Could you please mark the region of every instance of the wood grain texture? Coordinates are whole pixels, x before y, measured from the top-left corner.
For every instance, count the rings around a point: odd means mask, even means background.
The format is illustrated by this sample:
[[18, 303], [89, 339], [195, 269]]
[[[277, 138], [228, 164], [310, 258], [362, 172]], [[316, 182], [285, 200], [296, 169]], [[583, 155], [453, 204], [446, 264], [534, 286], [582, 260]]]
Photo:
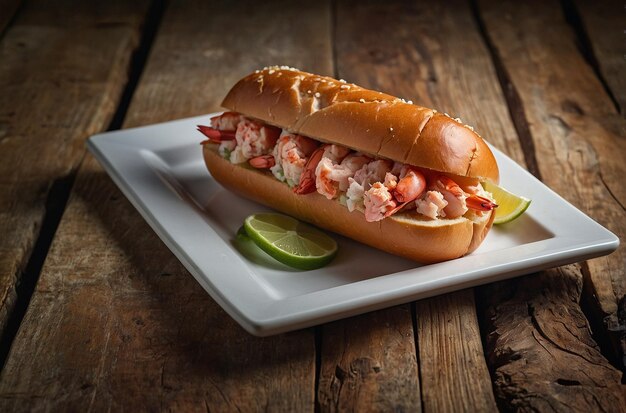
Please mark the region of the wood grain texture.
[[[91, 134], [106, 129], [112, 117], [126, 82], [131, 55], [139, 40], [139, 29], [147, 8], [147, 2], [108, 2], [93, 10], [88, 7], [71, 8], [68, 0], [53, 3], [32, 1], [22, 5], [19, 15], [0, 41], [0, 167], [0, 294], [0, 331], [4, 330], [5, 323], [15, 301], [15, 286], [30, 255], [44, 217], [46, 196], [53, 182], [72, 173], [78, 165], [84, 153], [84, 141]], [[41, 18], [42, 8], [55, 15], [54, 19]]]
[[[80, 168], [74, 190], [27, 313], [0, 379], [0, 411], [58, 410], [133, 411], [310, 411], [314, 410], [315, 341], [312, 329], [263, 339], [250, 336], [219, 308], [156, 236], [90, 155]], [[165, 15], [144, 73], [130, 106], [125, 126], [133, 126], [214, 111], [232, 82], [254, 68], [274, 63], [298, 65], [314, 71], [329, 72], [330, 42], [311, 35], [329, 23], [328, 5], [308, 6], [310, 13], [301, 13], [287, 3], [257, 4], [253, 13], [249, 4], [227, 5], [201, 2], [172, 3]], [[263, 36], [254, 30], [232, 31], [234, 21], [245, 27], [264, 27]], [[312, 43], [311, 54], [300, 53]], [[268, 16], [275, 16], [270, 26]]]
[[178, 410], [252, 411], [266, 408], [284, 411], [303, 411], [312, 409], [311, 393], [314, 368], [314, 342], [312, 333], [308, 331], [266, 339], [253, 338], [244, 331], [214, 303], [152, 231], [92, 157], [88, 156], [80, 170], [73, 193], [23, 324], [0, 380], [0, 411], [31, 411], [44, 408], [56, 411], [103, 410], [161, 411]]
[[625, 29], [626, 11], [622, 2], [597, 2], [589, 0], [573, 0], [578, 13], [595, 62], [601, 74], [618, 106], [622, 116], [626, 117], [626, 48]]
[[491, 381], [483, 379], [489, 375], [481, 344], [476, 337], [480, 338], [473, 293], [470, 289], [434, 298], [418, 301], [416, 305], [417, 330], [419, 336], [420, 376], [423, 383], [422, 394], [425, 411], [449, 412], [454, 411], [496, 411], [495, 401], [492, 395]]
[[1, 37], [4, 31], [10, 23], [18, 9], [22, 1], [20, 0], [0, 0], [0, 35]]
[[[152, 77], [149, 82], [142, 79], [133, 102], [139, 108], [128, 113], [125, 126], [133, 126], [206, 113], [220, 109], [221, 102], [227, 91], [243, 76], [265, 66], [276, 65], [286, 65], [326, 75], [332, 75], [332, 49], [330, 35], [330, 12], [328, 3], [304, 2], [296, 6], [280, 1], [267, 2], [262, 8], [252, 1], [222, 2], [205, 2], [199, 1], [182, 5], [172, 4], [162, 25], [161, 34], [151, 53], [148, 69], [160, 68], [149, 73]], [[193, 47], [184, 44], [185, 40], [193, 43]], [[160, 94], [167, 94], [167, 99], [160, 98]]]
[[324, 412], [365, 411], [377, 412], [386, 411], [417, 411], [421, 410], [417, 365], [411, 311], [408, 304], [332, 323], [324, 326], [322, 335], [321, 362], [318, 396], [320, 411]]
[[480, 290], [479, 298], [486, 303], [498, 303], [486, 307], [486, 329], [489, 333], [486, 344], [486, 351], [490, 359], [490, 366], [494, 371], [494, 385], [500, 406], [505, 410], [538, 411], [585, 412], [595, 411], [620, 412], [626, 407], [626, 391], [620, 383], [620, 374], [602, 355], [592, 338], [584, 315], [577, 304], [581, 294], [582, 280], [579, 266], [570, 265], [549, 271], [541, 276], [526, 276], [514, 284], [503, 282]]
[[[488, 36], [512, 89], [519, 96], [519, 106], [513, 105], [510, 110], [521, 112], [536, 147], [535, 155], [539, 172], [546, 184], [623, 238], [624, 234], [623, 183], [625, 146], [619, 132], [624, 124], [595, 75], [577, 49], [571, 28], [566, 24], [559, 4], [535, 2], [519, 5], [482, 1], [478, 5]], [[614, 411], [622, 406], [624, 389], [619, 383], [620, 375], [602, 355], [591, 337], [588, 324], [578, 305], [584, 278], [587, 299], [594, 300], [607, 317], [607, 326], [617, 325], [617, 302], [624, 294], [624, 247], [611, 255], [581, 264], [553, 270], [510, 287], [501, 284], [481, 289], [481, 296], [488, 305], [489, 355], [493, 364], [497, 396], [505, 408], [591, 411], [599, 409]]]

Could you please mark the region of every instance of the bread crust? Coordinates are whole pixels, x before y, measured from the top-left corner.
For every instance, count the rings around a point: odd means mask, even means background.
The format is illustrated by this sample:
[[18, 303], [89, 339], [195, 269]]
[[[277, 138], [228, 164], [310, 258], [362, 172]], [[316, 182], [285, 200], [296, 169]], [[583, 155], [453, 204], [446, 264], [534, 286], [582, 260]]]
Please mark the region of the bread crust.
[[482, 138], [469, 127], [446, 115], [383, 93], [366, 89], [327, 77], [319, 76], [289, 68], [265, 68], [249, 75], [237, 83], [226, 96], [222, 104], [226, 108], [280, 127], [321, 141], [334, 143], [373, 155], [450, 174], [499, 182], [499, 172], [494, 156]]
[[228, 189], [245, 197], [320, 227], [346, 236], [373, 247], [426, 264], [458, 258], [471, 252], [479, 246], [492, 224], [494, 214], [490, 213], [475, 222], [463, 217], [452, 219], [429, 220], [416, 213], [400, 213], [376, 222], [367, 222], [360, 211], [351, 212], [337, 201], [331, 201], [316, 192], [305, 195], [297, 195], [285, 184], [275, 179], [269, 172], [251, 169], [230, 163], [218, 155], [216, 144], [207, 144], [203, 146], [204, 159], [210, 173], [219, 183]]

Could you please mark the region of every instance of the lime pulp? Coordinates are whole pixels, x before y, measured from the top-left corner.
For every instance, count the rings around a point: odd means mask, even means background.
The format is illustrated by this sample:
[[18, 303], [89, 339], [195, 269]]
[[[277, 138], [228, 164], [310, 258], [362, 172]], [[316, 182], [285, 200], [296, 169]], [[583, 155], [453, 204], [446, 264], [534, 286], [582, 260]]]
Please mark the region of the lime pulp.
[[254, 242], [258, 246], [269, 255], [280, 262], [291, 267], [304, 270], [309, 270], [319, 268], [329, 263], [337, 253], [337, 243], [328, 235], [316, 228], [285, 215], [274, 213], [261, 213], [248, 216], [243, 224], [247, 234]]
[[494, 224], [502, 224], [510, 222], [516, 219], [524, 213], [531, 203], [530, 199], [520, 196], [514, 194], [495, 184], [487, 181], [484, 185], [485, 190], [492, 194], [498, 206], [494, 220]]

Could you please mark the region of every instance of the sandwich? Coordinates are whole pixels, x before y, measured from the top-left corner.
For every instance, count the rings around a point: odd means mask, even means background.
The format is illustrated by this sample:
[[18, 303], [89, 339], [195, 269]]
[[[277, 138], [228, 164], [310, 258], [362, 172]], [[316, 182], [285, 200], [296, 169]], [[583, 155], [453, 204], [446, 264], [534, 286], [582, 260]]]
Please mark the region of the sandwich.
[[423, 263], [433, 263], [457, 258], [473, 252], [481, 243], [491, 227], [497, 206], [491, 194], [485, 191], [482, 184], [487, 181], [498, 183], [499, 171], [493, 154], [481, 137], [469, 126], [445, 114], [384, 93], [366, 89], [350, 83], [281, 66], [257, 70], [236, 83], [221, 104], [227, 111], [210, 119], [210, 125], [199, 125], [198, 130], [208, 138], [202, 142], [204, 160], [211, 175], [223, 186], [243, 196], [305, 221], [379, 249]]

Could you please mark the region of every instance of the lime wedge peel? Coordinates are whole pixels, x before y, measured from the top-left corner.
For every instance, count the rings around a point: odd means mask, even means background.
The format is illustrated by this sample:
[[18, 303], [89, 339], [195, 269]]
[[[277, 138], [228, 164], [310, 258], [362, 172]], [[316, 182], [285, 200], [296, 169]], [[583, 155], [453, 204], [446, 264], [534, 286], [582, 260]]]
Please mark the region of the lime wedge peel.
[[494, 224], [502, 224], [510, 222], [516, 219], [524, 213], [531, 203], [530, 199], [520, 196], [518, 196], [491, 182], [487, 182], [483, 185], [484, 189], [492, 194], [498, 206], [494, 220]]
[[295, 219], [285, 215], [273, 213], [253, 214], [245, 219], [244, 226], [246, 232], [256, 245], [279, 262], [294, 268], [305, 270], [317, 269], [329, 263], [337, 253], [337, 243], [330, 237], [321, 231], [309, 225], [302, 223]]

